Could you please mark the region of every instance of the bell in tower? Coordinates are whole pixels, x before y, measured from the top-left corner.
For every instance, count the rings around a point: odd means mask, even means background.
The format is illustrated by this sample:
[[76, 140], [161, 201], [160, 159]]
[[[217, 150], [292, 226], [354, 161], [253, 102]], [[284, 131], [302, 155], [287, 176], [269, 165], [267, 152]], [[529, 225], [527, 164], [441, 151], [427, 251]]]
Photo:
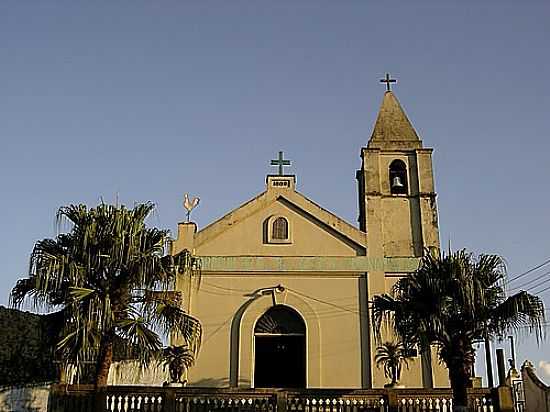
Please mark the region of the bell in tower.
[[400, 178], [399, 176], [395, 176], [392, 183], [392, 189], [397, 190], [399, 190], [404, 187], [403, 183], [402, 183]]
[[397, 159], [392, 161], [389, 167], [389, 172], [390, 188], [391, 194], [407, 194], [408, 190], [407, 185], [407, 168], [405, 164], [402, 160]]

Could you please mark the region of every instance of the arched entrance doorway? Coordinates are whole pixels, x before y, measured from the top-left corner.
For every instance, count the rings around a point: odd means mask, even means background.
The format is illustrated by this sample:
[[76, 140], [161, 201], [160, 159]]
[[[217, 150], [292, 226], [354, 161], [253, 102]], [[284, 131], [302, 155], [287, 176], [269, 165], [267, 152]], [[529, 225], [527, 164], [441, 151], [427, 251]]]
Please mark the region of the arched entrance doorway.
[[254, 387], [275, 387], [302, 388], [306, 386], [306, 326], [302, 318], [295, 310], [283, 305], [276, 305], [267, 310], [257, 321], [254, 329], [255, 351]]

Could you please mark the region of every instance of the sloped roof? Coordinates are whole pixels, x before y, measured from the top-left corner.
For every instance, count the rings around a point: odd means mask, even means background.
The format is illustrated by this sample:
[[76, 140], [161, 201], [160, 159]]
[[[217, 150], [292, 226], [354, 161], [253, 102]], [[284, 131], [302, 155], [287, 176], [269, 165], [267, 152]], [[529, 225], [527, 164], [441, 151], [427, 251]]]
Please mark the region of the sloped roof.
[[371, 137], [367, 147], [372, 148], [379, 148], [384, 149], [410, 147], [411, 148], [421, 148], [422, 144], [415, 130], [393, 92], [387, 91], [384, 95]]
[[329, 230], [337, 233], [352, 243], [362, 248], [366, 248], [367, 244], [366, 237], [366, 233], [355, 227], [341, 218], [328, 211], [295, 190], [289, 189], [278, 190], [270, 188], [233, 210], [196, 233], [195, 238], [195, 248], [210, 241], [226, 230], [232, 227], [238, 222], [277, 201], [287, 202], [304, 213], [308, 215], [323, 225]]

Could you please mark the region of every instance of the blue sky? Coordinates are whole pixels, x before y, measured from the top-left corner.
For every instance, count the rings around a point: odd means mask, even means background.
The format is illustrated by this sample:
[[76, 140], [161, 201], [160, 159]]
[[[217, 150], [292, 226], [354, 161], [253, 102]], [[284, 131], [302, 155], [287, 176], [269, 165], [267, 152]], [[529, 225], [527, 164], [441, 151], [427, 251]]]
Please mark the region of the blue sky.
[[[550, 3], [546, 1], [338, 1], [199, 1], [0, 2], [0, 185], [2, 192], [0, 230], [0, 304], [7, 304], [9, 290], [27, 269], [28, 257], [35, 240], [54, 235], [54, 214], [59, 206], [71, 203], [95, 204], [101, 199], [128, 203], [153, 200], [159, 208], [151, 223], [175, 231], [177, 222], [183, 219], [182, 198], [185, 191], [202, 197], [194, 218], [201, 227], [263, 190], [269, 162], [282, 149], [292, 161], [300, 192], [354, 224], [358, 215], [355, 170], [360, 167], [360, 148], [366, 145], [385, 88], [377, 81], [388, 71], [399, 80], [394, 90], [427, 147], [433, 147], [442, 242], [477, 252], [498, 253], [506, 258], [511, 276], [522, 272], [550, 258], [550, 161], [550, 55], [548, 51]], [[550, 360], [549, 342], [538, 348], [532, 336], [523, 335], [518, 344], [519, 359], [531, 358], [535, 364]], [[528, 280], [550, 270], [548, 266], [523, 278]], [[542, 295], [550, 308], [550, 290]]]

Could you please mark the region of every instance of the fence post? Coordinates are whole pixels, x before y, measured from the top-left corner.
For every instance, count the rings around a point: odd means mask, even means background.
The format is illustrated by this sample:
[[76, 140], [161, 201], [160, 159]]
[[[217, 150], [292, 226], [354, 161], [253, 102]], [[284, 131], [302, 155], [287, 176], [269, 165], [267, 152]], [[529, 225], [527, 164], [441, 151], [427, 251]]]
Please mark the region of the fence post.
[[386, 397], [388, 404], [388, 412], [398, 412], [398, 408], [399, 406], [398, 402], [397, 391], [394, 389], [386, 389]]
[[57, 385], [53, 384], [54, 385], [51, 385], [49, 390], [48, 399], [47, 411], [50, 412], [58, 412], [59, 410], [60, 396], [60, 392]]
[[514, 412], [514, 405], [511, 388], [508, 386], [499, 386], [493, 390], [493, 399], [495, 399], [499, 412]]
[[166, 412], [175, 412], [176, 410], [176, 396], [175, 389], [173, 388], [168, 387], [164, 389], [165, 391], [163, 411]]
[[281, 390], [276, 392], [277, 412], [286, 412], [287, 408], [288, 392], [284, 390]]
[[107, 408], [106, 407], [106, 394], [103, 387], [97, 387], [99, 388], [95, 388], [95, 391], [91, 393], [94, 399], [94, 412], [105, 412]]

